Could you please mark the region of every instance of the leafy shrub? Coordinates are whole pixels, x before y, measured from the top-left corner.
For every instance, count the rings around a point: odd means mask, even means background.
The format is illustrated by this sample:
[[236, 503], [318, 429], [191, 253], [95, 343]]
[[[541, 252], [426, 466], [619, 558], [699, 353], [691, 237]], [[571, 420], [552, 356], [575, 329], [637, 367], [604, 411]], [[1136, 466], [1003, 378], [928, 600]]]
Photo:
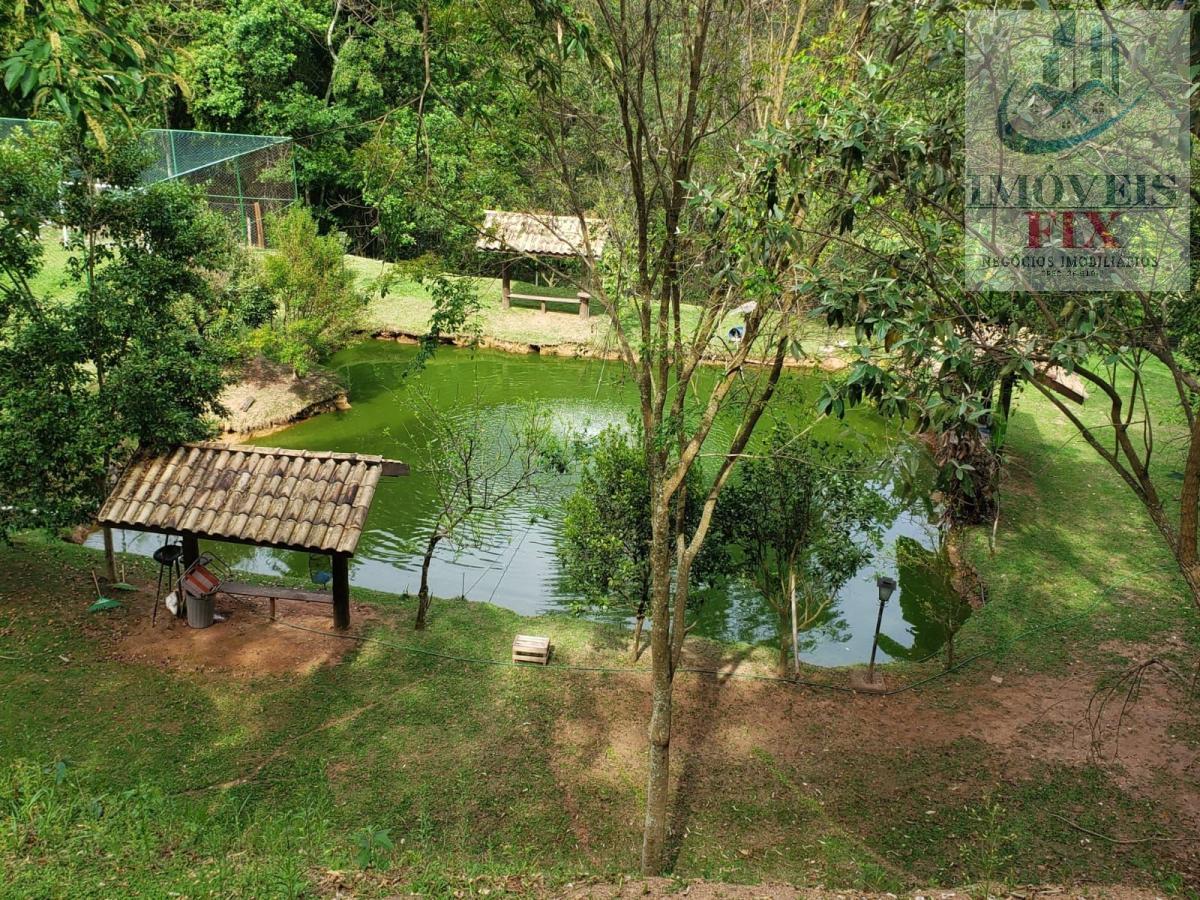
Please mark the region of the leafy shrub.
[[275, 250], [263, 259], [260, 281], [263, 289], [274, 305], [274, 314], [270, 321], [251, 332], [247, 339], [248, 348], [291, 366], [298, 375], [306, 373], [316, 363], [341, 347], [360, 326], [367, 297], [356, 288], [356, 273], [347, 266], [345, 258], [345, 237], [339, 233], [321, 235], [309, 209], [299, 206], [295, 206], [273, 220], [270, 228]]

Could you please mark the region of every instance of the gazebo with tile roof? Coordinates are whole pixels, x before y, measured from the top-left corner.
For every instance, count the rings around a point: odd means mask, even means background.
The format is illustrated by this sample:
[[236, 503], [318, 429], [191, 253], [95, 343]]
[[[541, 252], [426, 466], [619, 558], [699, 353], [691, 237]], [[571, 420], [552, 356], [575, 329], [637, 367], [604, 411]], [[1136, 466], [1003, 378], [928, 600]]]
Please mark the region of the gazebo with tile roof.
[[349, 558], [354, 554], [380, 477], [408, 474], [407, 465], [375, 455], [298, 450], [209, 442], [184, 444], [161, 456], [137, 458], [124, 470], [100, 511], [97, 521], [103, 526], [181, 536], [185, 567], [199, 558], [199, 538], [329, 555], [332, 560], [332, 597], [335, 625], [345, 629], [349, 623]]
[[475, 245], [477, 250], [506, 255], [501, 265], [502, 307], [509, 310], [513, 298], [539, 302], [541, 311], [546, 312], [547, 303], [577, 303], [580, 318], [589, 318], [590, 292], [581, 289], [574, 298], [556, 295], [518, 293], [512, 292], [509, 263], [513, 257], [544, 257], [598, 260], [602, 254], [609, 235], [607, 224], [599, 220], [524, 212], [487, 210]]

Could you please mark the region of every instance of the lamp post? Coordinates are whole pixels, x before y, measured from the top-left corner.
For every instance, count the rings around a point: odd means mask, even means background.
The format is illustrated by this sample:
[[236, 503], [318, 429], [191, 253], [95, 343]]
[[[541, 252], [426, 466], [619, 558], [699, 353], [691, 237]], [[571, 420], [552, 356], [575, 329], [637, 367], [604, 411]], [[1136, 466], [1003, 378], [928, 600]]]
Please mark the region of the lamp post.
[[878, 640], [881, 627], [884, 608], [897, 586], [896, 580], [886, 576], [879, 576], [876, 581], [878, 590], [879, 608], [870, 658], [867, 680], [872, 685], [875, 681], [875, 665]]

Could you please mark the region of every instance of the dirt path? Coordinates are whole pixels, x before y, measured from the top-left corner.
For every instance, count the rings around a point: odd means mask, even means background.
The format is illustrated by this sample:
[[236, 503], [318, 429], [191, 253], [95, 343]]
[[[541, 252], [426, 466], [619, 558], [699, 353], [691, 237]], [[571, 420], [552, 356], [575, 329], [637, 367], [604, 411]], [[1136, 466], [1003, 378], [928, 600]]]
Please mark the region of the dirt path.
[[[326, 634], [333, 630], [329, 607], [301, 602], [277, 601], [277, 621], [270, 621], [266, 600], [218, 595], [216, 610], [227, 619], [207, 629], [193, 629], [161, 606], [153, 625], [151, 593], [145, 590], [129, 598], [128, 614], [108, 636], [113, 658], [187, 672], [226, 672], [236, 676], [255, 677], [267, 674], [308, 674], [318, 667], [333, 665], [357, 645], [354, 641]], [[370, 607], [352, 604], [352, 634], [356, 634], [371, 617]]]

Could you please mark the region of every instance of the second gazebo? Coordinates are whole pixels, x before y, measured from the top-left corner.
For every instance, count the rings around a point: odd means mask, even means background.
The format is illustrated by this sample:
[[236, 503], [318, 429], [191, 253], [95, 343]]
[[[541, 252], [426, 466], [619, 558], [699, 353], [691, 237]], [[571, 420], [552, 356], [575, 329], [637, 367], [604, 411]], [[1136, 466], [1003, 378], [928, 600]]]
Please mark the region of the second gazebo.
[[574, 303], [578, 305], [579, 317], [586, 319], [589, 315], [590, 293], [581, 286], [575, 296], [513, 292], [509, 265], [513, 258], [552, 257], [563, 259], [596, 260], [601, 257], [607, 237], [607, 225], [599, 220], [585, 219], [586, 233], [578, 217], [488, 210], [475, 248], [481, 251], [505, 254], [501, 269], [502, 307], [509, 310], [512, 299], [537, 301], [542, 312], [546, 312], [548, 303]]

